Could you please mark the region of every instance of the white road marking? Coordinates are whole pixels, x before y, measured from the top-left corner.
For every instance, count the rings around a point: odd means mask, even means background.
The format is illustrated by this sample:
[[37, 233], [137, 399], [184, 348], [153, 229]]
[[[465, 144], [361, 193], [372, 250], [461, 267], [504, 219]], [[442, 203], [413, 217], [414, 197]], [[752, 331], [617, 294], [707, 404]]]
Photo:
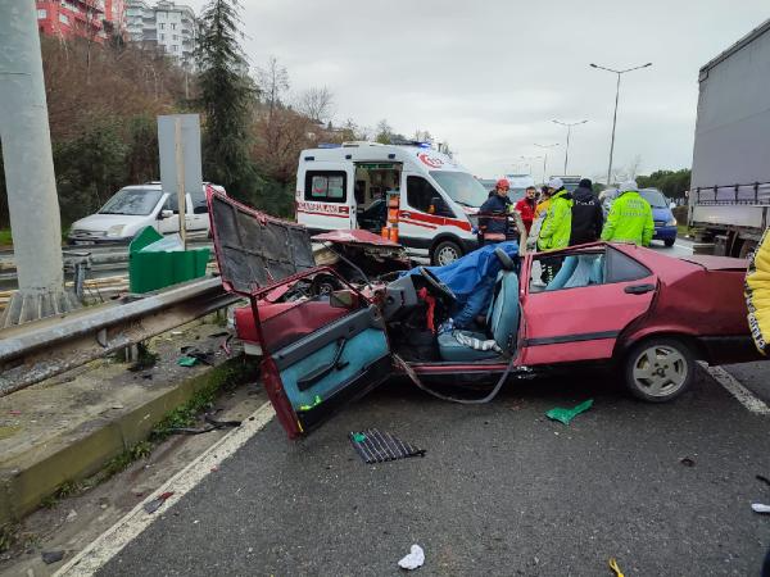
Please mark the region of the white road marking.
[[691, 253], [693, 252], [693, 248], [692, 246], [688, 246], [677, 243], [675, 243], [674, 247], [684, 251], [688, 251], [686, 252]]
[[[201, 482], [214, 468], [244, 445], [247, 441], [267, 425], [276, 413], [269, 402], [263, 405], [244, 421], [241, 426], [231, 431], [175, 475], [82, 551], [56, 572], [53, 577], [68, 577], [92, 575], [117, 554], [143, 531], [172, 507], [186, 494]], [[144, 509], [144, 504], [155, 499], [161, 494], [168, 491], [175, 492], [155, 514], [148, 514]]]
[[736, 378], [723, 368], [718, 366], [712, 367], [705, 367], [708, 373], [729, 392], [747, 409], [753, 413], [761, 415], [770, 415], [770, 407], [740, 383]]

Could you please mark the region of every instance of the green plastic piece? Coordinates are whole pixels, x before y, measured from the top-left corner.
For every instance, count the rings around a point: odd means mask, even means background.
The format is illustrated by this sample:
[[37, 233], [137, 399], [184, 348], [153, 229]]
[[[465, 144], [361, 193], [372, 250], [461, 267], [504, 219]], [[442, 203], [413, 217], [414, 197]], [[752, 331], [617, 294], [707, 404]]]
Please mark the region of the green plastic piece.
[[177, 361], [177, 365], [184, 367], [191, 367], [197, 364], [198, 360], [197, 358], [193, 357], [186, 356], [181, 358]]
[[362, 443], [362, 442], [366, 441], [367, 438], [365, 434], [360, 433], [357, 433], [353, 434], [353, 440], [358, 443]]
[[153, 228], [148, 226], [134, 238], [129, 247], [129, 279], [130, 291], [134, 293], [144, 293], [205, 276], [206, 266], [209, 260], [210, 250], [206, 248], [182, 251], [152, 251], [152, 245], [165, 238]]
[[313, 409], [315, 407], [322, 403], [322, 398], [318, 395], [316, 395], [314, 399], [314, 403], [311, 405], [301, 405], [298, 410], [302, 412], [308, 411]]
[[549, 419], [556, 420], [566, 425], [569, 425], [572, 419], [578, 415], [588, 410], [593, 404], [593, 399], [589, 399], [571, 409], [557, 408], [552, 409], [546, 412], [546, 415]]

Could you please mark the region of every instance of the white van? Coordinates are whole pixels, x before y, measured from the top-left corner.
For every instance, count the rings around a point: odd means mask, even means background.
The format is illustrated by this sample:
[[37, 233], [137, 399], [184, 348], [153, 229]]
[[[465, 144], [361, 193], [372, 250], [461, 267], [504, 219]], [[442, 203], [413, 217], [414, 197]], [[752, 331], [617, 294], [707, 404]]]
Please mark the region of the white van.
[[304, 150], [300, 153], [296, 192], [296, 214], [298, 222], [307, 226], [312, 232], [360, 228], [379, 234], [387, 219], [387, 194], [398, 194], [398, 239], [406, 248], [427, 251], [433, 264], [448, 264], [478, 246], [476, 220], [478, 209], [488, 197], [488, 191], [469, 171], [444, 154], [418, 143], [403, 145], [384, 145], [368, 142], [350, 142], [340, 146]]
[[[79, 220], [72, 224], [68, 238], [69, 244], [118, 243], [130, 242], [135, 235], [146, 227], [151, 226], [163, 234], [179, 232], [178, 204], [176, 195], [164, 192], [160, 182], [151, 182], [141, 185], [133, 185], [122, 188], [110, 198], [98, 212]], [[205, 189], [208, 183], [204, 183], [201, 196], [187, 193], [185, 212], [186, 230], [193, 236], [207, 236], [210, 226], [205, 194]], [[209, 185], [218, 190], [224, 192], [223, 187], [216, 185]]]

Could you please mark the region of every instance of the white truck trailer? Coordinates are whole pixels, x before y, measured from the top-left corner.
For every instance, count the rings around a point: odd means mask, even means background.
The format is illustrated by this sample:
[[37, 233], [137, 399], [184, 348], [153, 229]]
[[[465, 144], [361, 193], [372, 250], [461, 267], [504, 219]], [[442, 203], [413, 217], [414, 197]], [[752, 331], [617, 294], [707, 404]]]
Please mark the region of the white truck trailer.
[[691, 184], [689, 195], [689, 225], [695, 229], [697, 237], [716, 254], [745, 257], [753, 250], [765, 229], [770, 223], [770, 18], [701, 68], [699, 75], [699, 96]]

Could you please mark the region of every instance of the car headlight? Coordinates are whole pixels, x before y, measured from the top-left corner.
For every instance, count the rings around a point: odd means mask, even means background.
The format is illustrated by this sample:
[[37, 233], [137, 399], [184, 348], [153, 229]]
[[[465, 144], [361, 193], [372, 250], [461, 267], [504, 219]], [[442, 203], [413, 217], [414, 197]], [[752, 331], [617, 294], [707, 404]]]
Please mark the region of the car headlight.
[[112, 225], [107, 231], [107, 235], [105, 236], [112, 237], [118, 237], [122, 236], [123, 231], [126, 225]]
[[666, 226], [677, 226], [677, 222], [676, 218], [672, 218], [666, 222]]

